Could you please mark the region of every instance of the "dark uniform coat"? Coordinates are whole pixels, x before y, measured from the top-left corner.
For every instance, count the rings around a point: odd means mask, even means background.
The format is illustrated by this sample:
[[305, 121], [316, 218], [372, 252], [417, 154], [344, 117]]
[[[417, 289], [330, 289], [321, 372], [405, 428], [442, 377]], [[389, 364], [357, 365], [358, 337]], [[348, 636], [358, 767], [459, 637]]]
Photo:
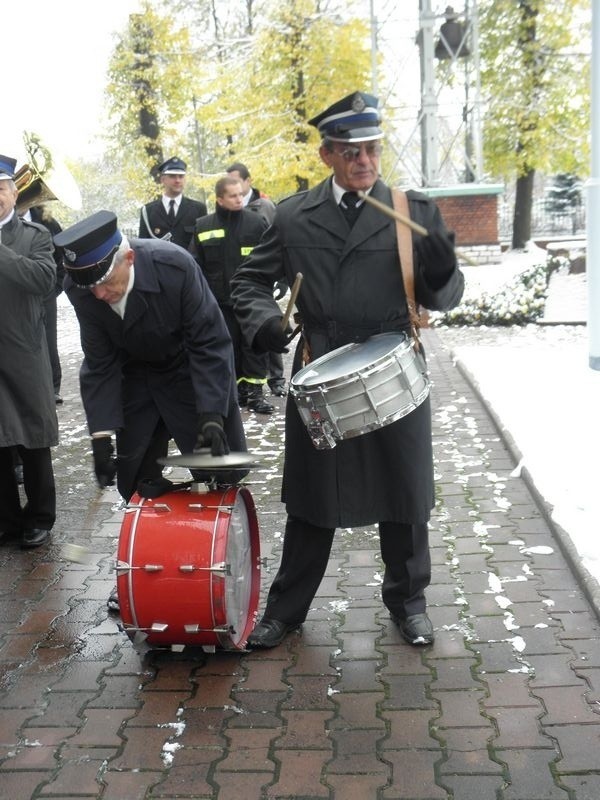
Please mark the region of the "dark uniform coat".
[[[366, 203], [351, 231], [335, 201], [329, 178], [310, 191], [295, 195], [279, 203], [273, 224], [233, 279], [232, 294], [236, 311], [250, 341], [266, 320], [281, 313], [272, 297], [272, 285], [283, 278], [292, 287], [297, 273], [302, 271], [304, 278], [296, 304], [302, 318], [313, 359], [351, 341], [361, 341], [378, 332], [409, 329], [408, 311], [399, 261], [395, 221]], [[428, 520], [434, 499], [430, 404], [428, 399], [404, 418], [382, 428], [338, 443], [332, 450], [317, 450], [313, 445], [291, 397], [287, 397], [285, 457], [282, 497], [289, 514], [321, 527], [358, 526], [381, 521], [422, 524]], [[415, 250], [415, 291], [417, 302], [429, 309], [447, 309], [459, 302], [463, 289], [463, 276], [456, 268], [443, 286], [432, 290]], [[411, 217], [429, 230], [445, 230], [437, 205], [420, 193], [408, 192]], [[391, 191], [382, 181], [376, 181], [371, 196], [391, 206]], [[301, 336], [295, 355], [293, 373], [301, 367], [303, 341]]]
[[81, 392], [90, 433], [117, 429], [119, 464], [118, 482], [120, 491], [135, 475], [160, 417], [182, 452], [191, 452], [195, 445], [199, 412], [219, 413], [225, 420], [225, 430], [231, 450], [246, 451], [245, 439], [237, 402], [231, 341], [220, 310], [193, 258], [187, 253], [164, 242], [132, 240], [131, 245], [135, 254], [133, 287], [128, 297], [124, 320], [105, 302], [97, 299], [88, 289], [78, 288], [67, 276], [65, 289], [79, 320], [84, 358], [80, 373]]
[[45, 336], [44, 319], [44, 299], [55, 289], [56, 271], [50, 234], [43, 226], [22, 220], [15, 214], [0, 232], [0, 447], [21, 445], [28, 449], [46, 448], [58, 444], [58, 426], [51, 371]]
[[218, 206], [215, 212], [197, 220], [190, 248], [223, 312], [233, 343], [237, 379], [266, 381], [267, 365], [267, 354], [258, 353], [248, 346], [241, 332], [239, 323], [232, 309], [230, 282], [234, 274], [259, 241], [268, 224], [260, 214], [247, 210], [231, 211]]
[[162, 239], [167, 233], [171, 233], [171, 242], [177, 244], [187, 250], [189, 246], [193, 232], [196, 218], [206, 215], [207, 211], [206, 205], [202, 202], [183, 196], [173, 225], [172, 226], [163, 203], [162, 198], [151, 202], [145, 205], [149, 226], [146, 226], [143, 216], [140, 216], [139, 238], [155, 238]]
[[268, 224], [261, 215], [248, 210], [232, 211], [218, 207], [214, 213], [200, 218], [195, 222], [194, 233], [189, 249], [201, 268], [208, 283], [220, 306], [231, 306], [230, 283], [233, 276], [243, 261], [248, 256], [259, 241]]

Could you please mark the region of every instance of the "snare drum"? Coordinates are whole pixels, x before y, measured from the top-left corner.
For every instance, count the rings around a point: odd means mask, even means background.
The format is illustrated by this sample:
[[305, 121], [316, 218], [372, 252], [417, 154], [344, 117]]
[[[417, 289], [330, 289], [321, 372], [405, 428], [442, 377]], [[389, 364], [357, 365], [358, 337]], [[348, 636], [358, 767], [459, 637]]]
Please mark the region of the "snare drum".
[[371, 337], [363, 343], [345, 345], [313, 361], [293, 376], [290, 385], [290, 392], [294, 398], [299, 412], [316, 449], [332, 449], [337, 441], [352, 438], [383, 427], [407, 415], [421, 404], [429, 394], [430, 385], [424, 360], [415, 350], [411, 340], [403, 333], [382, 333]]
[[209, 652], [218, 647], [230, 650], [243, 649], [255, 623], [260, 587], [259, 537], [257, 517], [252, 496], [246, 488], [237, 486], [221, 489], [201, 491], [205, 484], [194, 484], [191, 489], [170, 492], [155, 499], [145, 499], [135, 494], [125, 513], [118, 544], [117, 589], [124, 629], [133, 643], [158, 648], [183, 649], [184, 645], [200, 646]]

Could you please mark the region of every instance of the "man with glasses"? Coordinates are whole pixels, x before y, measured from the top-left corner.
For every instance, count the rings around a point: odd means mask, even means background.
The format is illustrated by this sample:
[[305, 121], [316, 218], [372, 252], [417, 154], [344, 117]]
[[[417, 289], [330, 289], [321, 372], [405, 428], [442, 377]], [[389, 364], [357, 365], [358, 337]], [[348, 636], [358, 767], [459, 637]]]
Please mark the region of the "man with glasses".
[[[281, 201], [273, 224], [232, 280], [234, 307], [248, 338], [258, 350], [286, 352], [290, 336], [281, 329], [282, 315], [272, 296], [272, 286], [283, 278], [291, 287], [299, 271], [304, 277], [296, 304], [302, 320], [302, 334], [294, 356], [293, 375], [306, 363], [349, 343], [362, 342], [379, 332], [410, 332], [410, 322], [401, 269], [395, 221], [364, 200], [359, 192], [392, 207], [392, 191], [379, 177], [382, 134], [377, 97], [355, 91], [309, 121], [321, 133], [320, 156], [333, 174], [312, 189]], [[249, 638], [251, 648], [275, 647], [305, 619], [327, 566], [335, 529], [378, 524], [384, 573], [381, 597], [402, 637], [413, 646], [433, 643], [433, 626], [426, 612], [425, 590], [431, 579], [431, 563], [428, 541], [428, 522], [434, 502], [431, 415], [428, 398], [406, 416], [386, 426], [340, 442], [332, 449], [316, 449], [291, 397], [287, 400], [285, 451], [282, 497], [288, 513], [280, 567], [270, 589], [263, 617]], [[464, 281], [457, 267], [453, 243], [435, 203], [421, 193], [409, 191], [410, 216], [430, 233], [413, 239], [415, 301], [429, 309], [449, 309], [461, 299]]]

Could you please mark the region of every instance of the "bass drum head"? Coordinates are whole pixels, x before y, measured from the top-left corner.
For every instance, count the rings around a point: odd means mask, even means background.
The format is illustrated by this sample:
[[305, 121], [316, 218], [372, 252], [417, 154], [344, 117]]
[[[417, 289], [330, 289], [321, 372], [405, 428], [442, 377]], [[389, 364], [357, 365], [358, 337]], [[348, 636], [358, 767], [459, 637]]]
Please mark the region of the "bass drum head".
[[[257, 572], [259, 539], [258, 526], [254, 504], [250, 493], [245, 489], [240, 489], [236, 494], [231, 513], [226, 539], [224, 559], [229, 567], [230, 574], [225, 577], [223, 595], [224, 608], [218, 613], [223, 613], [229, 633], [219, 637], [221, 647], [238, 649], [244, 645], [255, 624], [260, 586], [260, 576]], [[215, 588], [215, 598], [219, 598], [222, 594]]]
[[363, 370], [388, 355], [402, 345], [409, 346], [407, 336], [403, 333], [385, 333], [372, 336], [364, 342], [345, 345], [330, 352], [313, 361], [294, 375], [291, 382], [294, 387], [309, 387], [329, 382], [334, 382], [340, 379]]

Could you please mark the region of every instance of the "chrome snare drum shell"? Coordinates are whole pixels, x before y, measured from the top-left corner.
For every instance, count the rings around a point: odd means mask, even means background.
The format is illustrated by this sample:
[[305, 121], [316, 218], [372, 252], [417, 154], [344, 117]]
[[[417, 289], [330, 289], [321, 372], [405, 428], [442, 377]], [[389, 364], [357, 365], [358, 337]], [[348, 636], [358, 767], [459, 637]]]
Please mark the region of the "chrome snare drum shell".
[[424, 360], [415, 350], [411, 340], [403, 333], [382, 333], [371, 337], [364, 342], [345, 345], [315, 360], [295, 374], [290, 382], [290, 392], [316, 449], [332, 449], [338, 441], [359, 436], [387, 425], [409, 414], [425, 400], [429, 393], [430, 385]]

